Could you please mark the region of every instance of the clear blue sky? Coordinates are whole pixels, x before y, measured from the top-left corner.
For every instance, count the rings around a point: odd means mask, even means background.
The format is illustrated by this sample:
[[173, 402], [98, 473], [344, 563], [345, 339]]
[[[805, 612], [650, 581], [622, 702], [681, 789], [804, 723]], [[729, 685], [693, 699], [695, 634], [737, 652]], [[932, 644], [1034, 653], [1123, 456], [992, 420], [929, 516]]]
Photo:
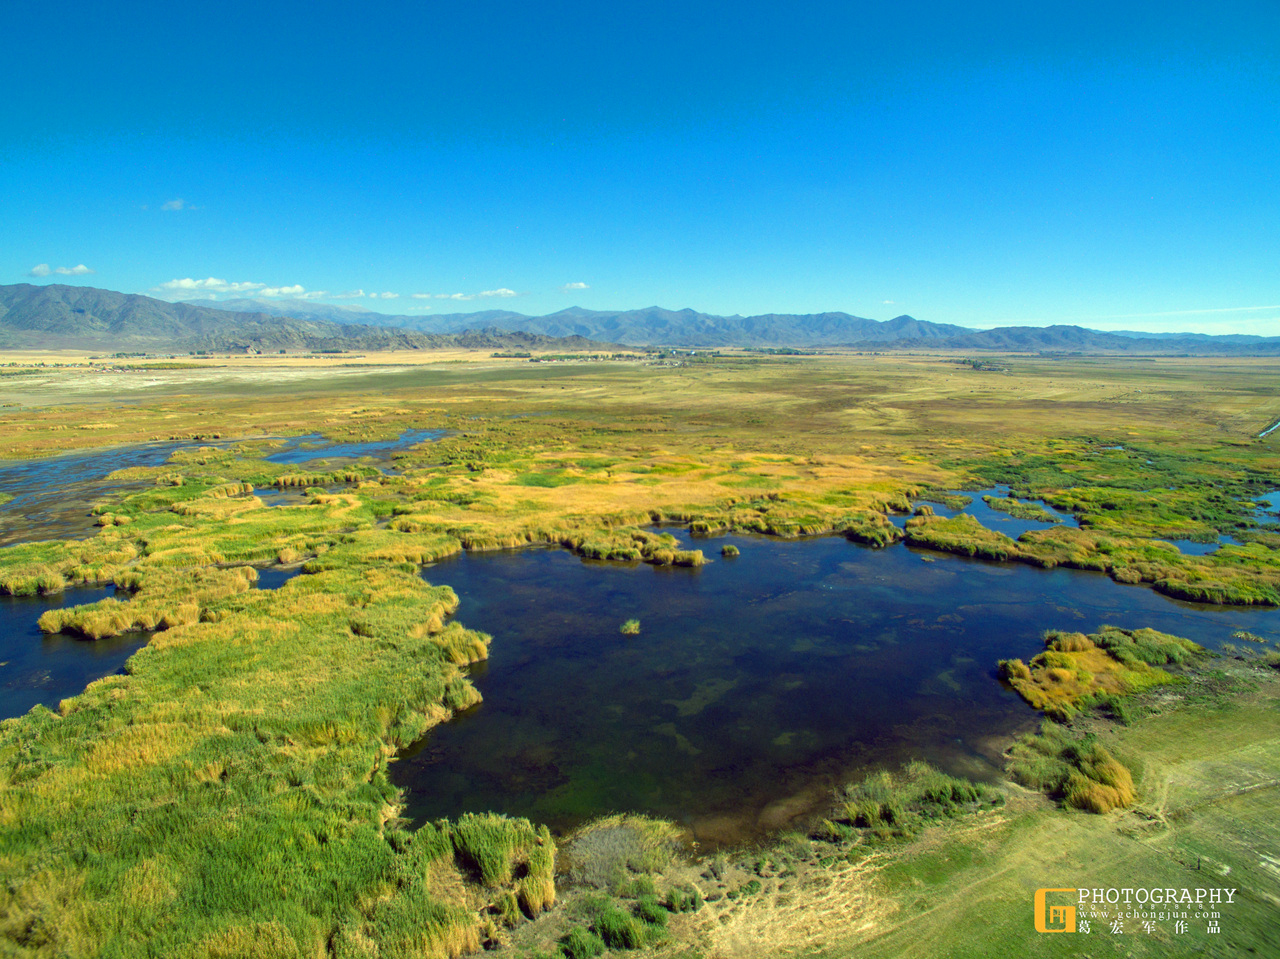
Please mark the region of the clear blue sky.
[[503, 308], [538, 314], [576, 304], [600, 310], [658, 305], [723, 313], [846, 311], [883, 320], [898, 314], [974, 326], [1068, 322], [1099, 328], [1280, 333], [1280, 2], [785, 3], [363, 2], [167, 4], [127, 2], [11, 4], [0, 43], [0, 282], [68, 282], [180, 298], [301, 290], [319, 300], [403, 313]]

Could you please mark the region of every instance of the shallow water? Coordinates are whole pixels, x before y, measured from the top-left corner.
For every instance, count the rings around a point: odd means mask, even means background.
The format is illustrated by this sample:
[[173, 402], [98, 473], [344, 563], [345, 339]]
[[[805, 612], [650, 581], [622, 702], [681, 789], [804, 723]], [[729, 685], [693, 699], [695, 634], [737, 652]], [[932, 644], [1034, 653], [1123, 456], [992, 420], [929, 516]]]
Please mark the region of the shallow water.
[[[982, 498], [987, 495], [1003, 498], [1008, 496], [1009, 486], [996, 486], [974, 492], [968, 491], [950, 491], [972, 497], [972, 502], [962, 509], [954, 510], [938, 503], [928, 502], [935, 514], [949, 518], [964, 513], [972, 516], [989, 529], [1006, 535], [1015, 540], [1027, 531], [1051, 528], [1055, 523], [1020, 519], [991, 508]], [[1049, 514], [1058, 518], [1063, 526], [1079, 528], [1078, 518], [1068, 512], [1061, 511], [1043, 501], [1032, 500]], [[904, 528], [908, 515], [890, 517], [899, 528]]]
[[1228, 535], [1220, 535], [1218, 540], [1210, 542], [1199, 542], [1188, 539], [1168, 539], [1162, 540], [1176, 546], [1183, 555], [1208, 555], [1215, 552], [1225, 544], [1240, 545], [1240, 541]]
[[[964, 494], [972, 496], [973, 502], [960, 510], [952, 510], [940, 504], [929, 503], [938, 515], [950, 517], [963, 513], [971, 515], [987, 528], [1004, 534], [1015, 540], [1027, 531], [1047, 528], [1055, 524], [1018, 519], [989, 507], [981, 497], [988, 495], [1004, 498], [1010, 490], [1007, 486], [997, 486], [992, 488]], [[1240, 541], [1227, 534], [1220, 534], [1216, 541], [1200, 542], [1188, 539], [1163, 539], [1176, 547], [1185, 555], [1210, 555], [1226, 544], [1240, 545]], [[1072, 513], [1060, 510], [1043, 501], [1033, 500], [1050, 514], [1059, 518], [1062, 526], [1080, 528], [1078, 518]], [[1258, 499], [1267, 505], [1258, 510], [1257, 517], [1264, 521], [1274, 521], [1277, 517], [1267, 509], [1280, 509], [1280, 493]], [[908, 516], [890, 517], [896, 525], [903, 529]]]
[[1280, 491], [1273, 491], [1265, 495], [1255, 498], [1255, 502], [1260, 504], [1254, 516], [1261, 521], [1273, 523], [1280, 519]]
[[[782, 828], [793, 818], [824, 808], [832, 787], [862, 769], [921, 757], [957, 774], [987, 779], [997, 775], [1007, 736], [1035, 725], [1039, 717], [994, 677], [997, 659], [1037, 654], [1043, 629], [1154, 626], [1215, 647], [1239, 628], [1280, 640], [1280, 611], [1197, 606], [1176, 602], [1143, 588], [1118, 586], [1102, 574], [977, 561], [896, 546], [877, 551], [836, 538], [790, 541], [731, 537], [691, 542], [717, 561], [699, 570], [587, 563], [556, 549], [463, 555], [425, 570], [427, 580], [451, 585], [460, 596], [459, 621], [495, 635], [490, 660], [472, 673], [485, 701], [411, 747], [391, 769], [393, 782], [407, 789], [408, 814], [419, 821], [484, 808], [532, 818], [562, 830], [609, 811], [637, 810], [687, 823], [702, 842], [734, 842]], [[642, 621], [639, 636], [621, 636], [619, 626], [630, 617]], [[723, 542], [740, 546], [742, 556], [722, 560], [716, 555]]]
[[[109, 493], [145, 485], [105, 481], [115, 471], [131, 467], [164, 465], [176, 450], [208, 446], [226, 447], [242, 441], [177, 441], [121, 446], [36, 460], [0, 461], [0, 493], [12, 494], [13, 500], [0, 504], [0, 547], [49, 539], [86, 538], [96, 533], [96, 522], [90, 510]], [[271, 462], [298, 464], [330, 459], [341, 460], [369, 457], [389, 462], [392, 454], [440, 437], [446, 430], [408, 430], [394, 440], [358, 443], [329, 443], [318, 433], [287, 439], [283, 447], [265, 458]], [[288, 497], [293, 494], [305, 503], [304, 492], [277, 496], [267, 505], [291, 505]], [[263, 490], [264, 500], [271, 494]]]
[[81, 453], [67, 454], [39, 460], [0, 461], [0, 492], [12, 495], [14, 499], [0, 505], [0, 546], [57, 538], [85, 537], [95, 532], [95, 520], [90, 514], [91, 507], [111, 490], [125, 488], [126, 484], [102, 482], [111, 472], [131, 467], [163, 465], [176, 450], [197, 445], [186, 441], [128, 445]]
[[392, 453], [408, 449], [418, 444], [438, 439], [445, 434], [445, 430], [431, 430], [414, 429], [406, 431], [394, 440], [345, 443], [328, 443], [320, 433], [293, 438], [288, 447], [265, 457], [268, 461], [280, 464], [298, 464], [330, 459], [356, 459], [367, 457], [378, 459], [388, 458]]
[[[38, 703], [55, 710], [62, 699], [79, 694], [89, 683], [106, 676], [122, 672], [127, 659], [150, 640], [152, 632], [139, 631], [100, 640], [88, 640], [67, 634], [45, 635], [36, 624], [45, 610], [92, 603], [117, 594], [113, 586], [66, 589], [62, 594], [39, 597], [0, 596], [0, 719], [23, 715]], [[277, 589], [302, 571], [296, 568], [264, 568], [258, 571], [257, 589]]]

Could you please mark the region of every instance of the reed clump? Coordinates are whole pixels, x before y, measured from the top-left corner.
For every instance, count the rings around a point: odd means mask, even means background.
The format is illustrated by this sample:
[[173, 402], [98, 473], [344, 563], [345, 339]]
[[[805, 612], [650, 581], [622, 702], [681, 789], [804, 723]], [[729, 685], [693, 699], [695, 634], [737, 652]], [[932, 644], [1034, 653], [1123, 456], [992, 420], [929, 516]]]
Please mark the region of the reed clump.
[[109, 582], [114, 575], [135, 560], [140, 550], [134, 535], [112, 526], [90, 540], [65, 542], [53, 541], [25, 544], [4, 550], [5, 563], [0, 570], [0, 595], [35, 595], [61, 592], [67, 584], [83, 584]]
[[1187, 640], [1149, 629], [1127, 630], [1106, 625], [1090, 636], [1076, 632], [1047, 631], [1044, 636], [1045, 650], [1027, 664], [1018, 659], [999, 661], [999, 674], [1031, 705], [1053, 719], [1066, 722], [1081, 710], [1160, 685], [1177, 682], [1180, 678], [1156, 667], [1185, 663], [1204, 653], [1203, 648]]
[[905, 533], [893, 524], [883, 513], [864, 513], [840, 522], [840, 531], [849, 540], [867, 545], [885, 547], [901, 540], [905, 537]]
[[989, 530], [968, 514], [961, 514], [950, 518], [934, 515], [916, 515], [906, 521], [904, 534], [908, 543], [955, 554], [997, 560], [1005, 560], [1018, 557], [1020, 550], [1018, 544], [1003, 534]]
[[660, 872], [672, 862], [682, 842], [679, 831], [672, 823], [636, 814], [616, 814], [592, 822], [580, 829], [564, 848], [570, 876], [575, 882], [601, 889], [613, 889], [624, 885], [634, 876]]
[[942, 505], [953, 511], [959, 511], [970, 505], [974, 501], [972, 497], [962, 493], [954, 493], [933, 489], [926, 489], [919, 494], [917, 498], [922, 502]]
[[487, 659], [492, 638], [488, 634], [466, 629], [456, 622], [450, 622], [438, 631], [430, 633], [430, 640], [438, 645], [449, 662], [459, 666], [469, 665]]
[[1014, 518], [1031, 521], [1056, 524], [1062, 522], [1062, 518], [1047, 510], [1038, 503], [1022, 501], [1011, 495], [1002, 497], [985, 494], [982, 498], [984, 503], [991, 509], [1008, 514]]
[[455, 853], [463, 864], [474, 871], [484, 886], [491, 888], [512, 886], [518, 868], [525, 873], [519, 893], [522, 904], [528, 906], [531, 916], [536, 915], [554, 902], [554, 868], [555, 846], [546, 827], [534, 828], [526, 819], [512, 819], [494, 814], [468, 814], [446, 827]]
[[897, 772], [879, 771], [837, 790], [835, 796], [836, 806], [827, 828], [828, 833], [839, 833], [841, 823], [847, 828], [868, 830], [876, 838], [903, 838], [912, 836], [924, 825], [931, 821], [949, 818], [1003, 804], [1004, 794], [993, 787], [952, 777], [917, 759], [908, 763]]
[[91, 605], [48, 610], [39, 618], [39, 628], [46, 633], [73, 633], [94, 640], [138, 630], [164, 630], [194, 623], [209, 613], [219, 611], [229, 600], [250, 590], [257, 579], [257, 571], [249, 566], [228, 569], [202, 568], [183, 570], [165, 568], [135, 569], [121, 572], [116, 578], [117, 587], [131, 596], [127, 603], [111, 596]]
[[1041, 791], [1071, 807], [1098, 814], [1131, 805], [1137, 798], [1131, 771], [1114, 757], [1092, 734], [1078, 737], [1054, 723], [1045, 722], [1039, 733], [1026, 735], [1018, 739], [1008, 752], [1009, 770], [1019, 783]]

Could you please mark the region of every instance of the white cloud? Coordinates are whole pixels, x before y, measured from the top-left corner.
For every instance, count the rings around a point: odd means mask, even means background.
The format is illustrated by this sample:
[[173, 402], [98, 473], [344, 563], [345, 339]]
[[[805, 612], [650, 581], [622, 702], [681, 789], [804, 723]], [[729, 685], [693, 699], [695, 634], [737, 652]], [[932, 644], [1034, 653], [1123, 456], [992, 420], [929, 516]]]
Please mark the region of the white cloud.
[[184, 200], [180, 198], [176, 198], [161, 205], [161, 210], [166, 211], [179, 211], [187, 208]]
[[334, 294], [333, 295], [333, 299], [349, 299], [362, 298], [366, 295], [363, 289], [357, 289]]
[[572, 282], [565, 284], [560, 288], [561, 292], [569, 292], [589, 289], [589, 285], [584, 282]]
[[307, 300], [324, 298], [329, 296], [328, 291], [320, 290], [314, 291], [306, 291], [298, 294], [298, 298]]
[[508, 298], [523, 295], [514, 290], [505, 287], [472, 293], [433, 294], [421, 293], [411, 294], [416, 299], [430, 299], [460, 301], [469, 301], [479, 298]]
[[884, 300], [881, 302], [885, 305], [895, 305], [895, 301], [891, 300]]
[[264, 290], [266, 284], [251, 282], [232, 282], [210, 277], [205, 279], [182, 278], [170, 280], [152, 288], [152, 292], [173, 292], [206, 291], [217, 293], [240, 293]]
[[380, 294], [371, 294], [371, 296], [376, 296], [382, 299], [395, 299], [399, 298], [399, 294], [392, 292], [384, 292]]
[[259, 295], [271, 297], [279, 296], [294, 297], [305, 295], [305, 288], [300, 285], [293, 285], [282, 287], [264, 287], [259, 290]]
[[72, 267], [61, 266], [53, 269], [46, 263], [41, 263], [32, 268], [26, 275], [43, 278], [54, 274], [66, 276], [79, 276], [93, 274], [95, 271], [82, 264]]

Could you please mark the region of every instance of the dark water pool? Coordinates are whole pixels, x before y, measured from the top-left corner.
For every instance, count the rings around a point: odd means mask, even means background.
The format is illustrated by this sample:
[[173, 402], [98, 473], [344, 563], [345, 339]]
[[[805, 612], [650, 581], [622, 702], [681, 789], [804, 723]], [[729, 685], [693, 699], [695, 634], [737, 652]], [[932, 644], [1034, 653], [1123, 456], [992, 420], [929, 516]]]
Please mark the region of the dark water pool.
[[[425, 570], [426, 579], [451, 585], [460, 595], [459, 621], [494, 634], [491, 659], [472, 674], [485, 702], [414, 744], [392, 768], [393, 782], [407, 789], [408, 813], [419, 821], [484, 808], [530, 817], [562, 830], [609, 811], [637, 810], [685, 822], [704, 841], [738, 841], [772, 830], [825, 805], [831, 787], [861, 769], [921, 757], [959, 775], [995, 777], [1006, 736], [1037, 723], [1037, 716], [994, 678], [998, 658], [1034, 656], [1045, 628], [1095, 629], [1105, 623], [1128, 627], [1150, 625], [1215, 647], [1239, 628], [1280, 640], [1280, 611], [1197, 606], [1170, 600], [1145, 588], [1119, 586], [1101, 574], [982, 562], [896, 546], [876, 551], [836, 538], [790, 541], [732, 537], [692, 542], [717, 561], [699, 570], [588, 563], [556, 550], [463, 555]], [[622, 622], [639, 618], [640, 635], [621, 635]], [[719, 559], [723, 543], [740, 546], [739, 558]]]
[[95, 602], [113, 594], [114, 588], [70, 588], [60, 595], [51, 597], [24, 597], [0, 596], [0, 718], [22, 715], [39, 703], [55, 710], [62, 699], [81, 692], [88, 683], [121, 670], [126, 660], [148, 642], [151, 634], [140, 632], [98, 641], [83, 640], [67, 635], [46, 636], [36, 625], [40, 615], [48, 609]]

